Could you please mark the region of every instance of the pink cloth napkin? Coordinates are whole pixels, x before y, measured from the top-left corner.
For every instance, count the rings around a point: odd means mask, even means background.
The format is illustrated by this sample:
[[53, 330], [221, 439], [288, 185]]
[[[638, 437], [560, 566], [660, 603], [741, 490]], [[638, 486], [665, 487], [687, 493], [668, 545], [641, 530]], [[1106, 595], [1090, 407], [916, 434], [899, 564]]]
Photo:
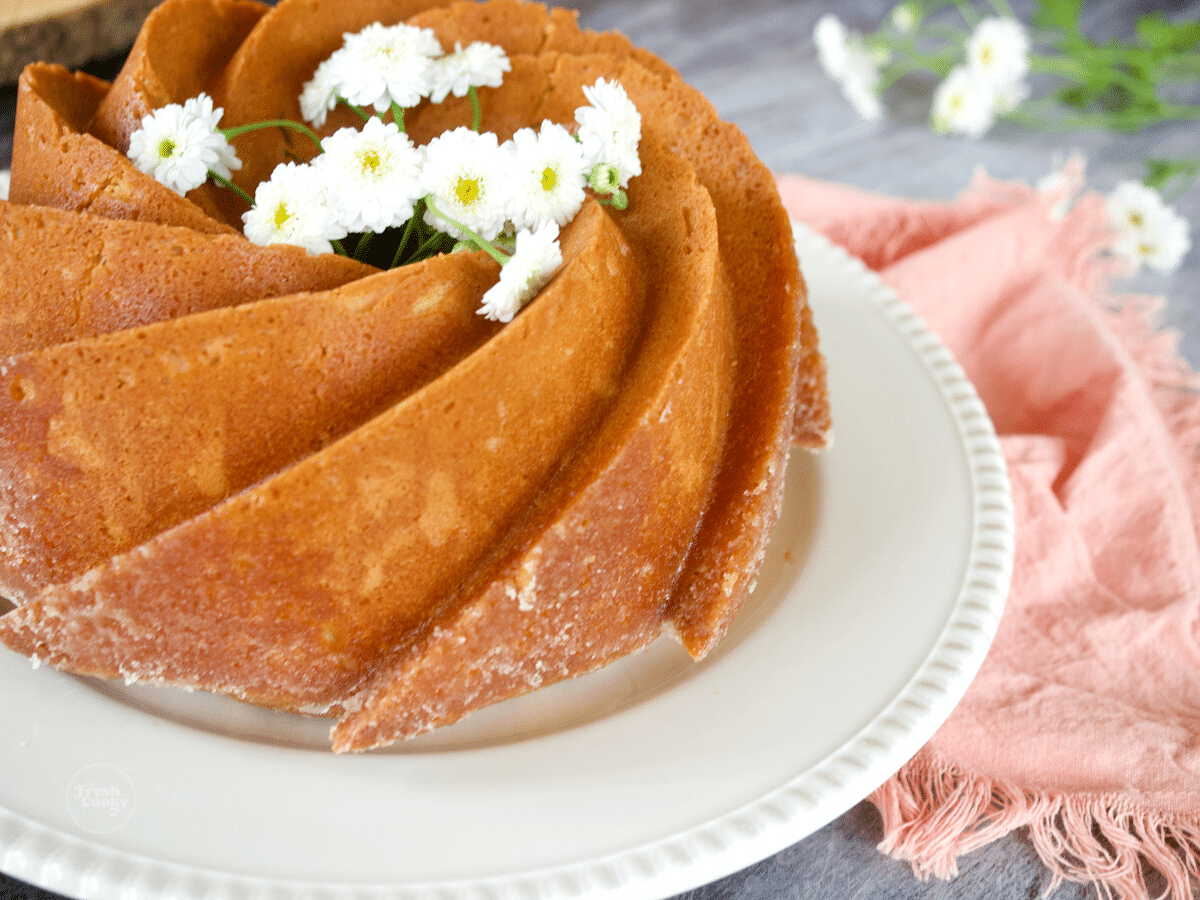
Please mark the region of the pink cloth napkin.
[[1177, 355], [1174, 335], [1156, 329], [1154, 300], [1106, 294], [1115, 266], [1101, 251], [1109, 240], [1102, 197], [1084, 195], [1065, 216], [1053, 207], [1065, 198], [981, 178], [962, 198], [950, 204], [921, 203], [871, 195], [842, 186], [782, 175], [778, 187], [791, 214], [867, 261], [950, 347], [977, 388], [996, 426], [1010, 474], [1017, 524], [1013, 584], [994, 645], [961, 704], [924, 748], [871, 796], [884, 818], [883, 851], [911, 862], [918, 876], [952, 877], [958, 856], [1025, 825], [1040, 856], [1059, 877], [1096, 883], [1118, 897], [1148, 897], [1143, 862], [1158, 871], [1175, 900], [1190, 898], [1200, 881], [1200, 645], [1200, 379]]

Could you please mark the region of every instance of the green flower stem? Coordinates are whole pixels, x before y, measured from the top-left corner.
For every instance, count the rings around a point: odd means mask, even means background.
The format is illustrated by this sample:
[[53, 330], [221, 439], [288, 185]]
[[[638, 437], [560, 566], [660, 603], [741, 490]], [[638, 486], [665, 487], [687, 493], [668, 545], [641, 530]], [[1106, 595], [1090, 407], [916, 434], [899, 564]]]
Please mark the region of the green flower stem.
[[628, 198], [626, 192], [618, 188], [607, 198], [600, 198], [596, 201], [602, 205], [609, 205], [613, 207], [617, 210], [625, 210], [628, 206]]
[[501, 252], [491, 243], [438, 209], [433, 200], [433, 194], [428, 194], [424, 199], [427, 208], [437, 216], [467, 235], [469, 240], [482, 250], [488, 253], [498, 264], [503, 265], [510, 258]]
[[347, 258], [349, 255], [341, 241], [334, 238], [331, 242], [336, 254]]
[[340, 95], [336, 95], [336, 101], [346, 106], [357, 114], [364, 122], [368, 120], [370, 116], [363, 108], [351, 103], [345, 98]]
[[426, 252], [440, 242], [443, 236], [442, 233], [435, 231], [426, 238], [413, 254], [412, 260], [421, 259]]
[[356, 246], [354, 258], [359, 261], [364, 261], [374, 236], [374, 232], [366, 231], [361, 236]]
[[970, 3], [965, 0], [955, 0], [954, 4], [969, 27], [973, 29], [978, 25], [980, 18], [978, 14]]
[[231, 181], [218, 174], [210, 169], [209, 176], [212, 180], [224, 187], [232, 191], [251, 206], [255, 205], [254, 198], [245, 191]]
[[901, 59], [880, 69], [880, 91], [885, 91], [908, 74], [915, 72], [932, 72], [939, 78], [945, 78], [959, 58], [954, 49], [940, 54], [919, 54], [907, 59]]
[[283, 127], [298, 131], [306, 135], [316, 146], [318, 150], [322, 150], [321, 139], [310, 129], [301, 123], [285, 119], [275, 119], [220, 130], [227, 140], [231, 140], [243, 134], [266, 128]]
[[1083, 84], [1092, 83], [1098, 80], [1110, 81], [1123, 87], [1135, 96], [1151, 100], [1156, 100], [1154, 85], [1129, 74], [1121, 69], [1104, 65], [1100, 71], [1083, 60], [1043, 56], [1039, 54], [1031, 54], [1029, 60], [1031, 71], [1060, 77]]
[[414, 208], [413, 213], [406, 224], [405, 229], [391, 264], [388, 268], [396, 268], [400, 263], [402, 253], [410, 238], [417, 219], [421, 216], [420, 200]]
[[391, 106], [391, 110], [394, 122], [401, 133], [406, 133], [404, 118], [404, 110], [398, 103], [392, 101]]
[[1064, 115], [1052, 120], [1046, 119], [1022, 109], [1006, 114], [1003, 118], [1014, 123], [1044, 130], [1065, 130], [1091, 128], [1110, 128], [1131, 131], [1149, 127], [1167, 121], [1185, 121], [1200, 120], [1200, 106], [1187, 106], [1165, 105], [1153, 113], [1126, 112], [1122, 113], [1103, 113]]
[[1012, 8], [1006, 0], [989, 0], [990, 4], [999, 16], [1014, 19], [1018, 19]]
[[887, 65], [880, 70], [880, 91], [885, 90], [901, 78], [913, 72], [928, 71], [940, 77], [945, 77], [958, 60], [959, 52], [956, 48], [949, 48], [938, 53], [930, 54], [916, 52], [904, 55], [895, 62]]
[[469, 86], [468, 93], [472, 105], [473, 113], [473, 120], [472, 129], [477, 133], [480, 131], [482, 118], [481, 106], [477, 95], [476, 86]]
[[921, 18], [927, 18], [947, 8], [959, 5], [959, 0], [927, 0], [927, 2], [919, 2], [918, 5]]
[[[1158, 191], [1168, 203], [1173, 203], [1187, 191], [1200, 174], [1200, 156], [1187, 156], [1174, 159], [1149, 158], [1145, 161], [1146, 174], [1143, 180], [1146, 185]], [[1175, 183], [1175, 188], [1168, 193], [1167, 186]]]
[[914, 36], [926, 37], [956, 41], [960, 48], [965, 44], [968, 34], [964, 29], [947, 23], [930, 22], [921, 24], [914, 32]]
[[1170, 57], [1159, 60], [1155, 68], [1155, 78], [1165, 80], [1189, 80], [1200, 78], [1200, 55], [1194, 54]]

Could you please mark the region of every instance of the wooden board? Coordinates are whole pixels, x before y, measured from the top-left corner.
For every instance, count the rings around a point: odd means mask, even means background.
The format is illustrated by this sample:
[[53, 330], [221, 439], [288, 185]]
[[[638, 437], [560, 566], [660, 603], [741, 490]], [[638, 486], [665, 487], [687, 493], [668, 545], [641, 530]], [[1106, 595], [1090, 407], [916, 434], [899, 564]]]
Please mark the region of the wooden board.
[[25, 65], [37, 61], [56, 62], [71, 68], [78, 68], [94, 58], [105, 56], [130, 46], [135, 38], [142, 22], [159, 0], [0, 0], [0, 83], [14, 83]]

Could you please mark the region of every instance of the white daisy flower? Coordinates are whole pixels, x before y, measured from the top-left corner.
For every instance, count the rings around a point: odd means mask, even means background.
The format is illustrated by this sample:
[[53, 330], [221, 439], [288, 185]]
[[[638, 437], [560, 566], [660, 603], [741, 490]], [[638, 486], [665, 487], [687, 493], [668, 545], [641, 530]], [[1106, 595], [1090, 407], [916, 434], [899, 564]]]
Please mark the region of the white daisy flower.
[[327, 186], [328, 203], [340, 225], [350, 233], [375, 232], [401, 225], [412, 217], [414, 203], [425, 194], [420, 177], [421, 153], [395, 124], [371, 116], [360, 130], [345, 127], [322, 141], [324, 152], [313, 160], [312, 165], [319, 170]]
[[570, 221], [580, 209], [585, 198], [587, 171], [584, 165], [582, 145], [564, 127], [545, 119], [538, 133], [528, 127], [518, 130], [506, 146], [510, 150], [513, 175], [512, 206], [508, 216], [516, 228], [532, 228], [543, 222], [552, 221], [561, 226]]
[[344, 77], [342, 69], [346, 64], [347, 55], [343, 49], [339, 49], [328, 58], [319, 64], [312, 77], [303, 87], [299, 100], [303, 119], [319, 129], [325, 123], [328, 112], [333, 110], [338, 101], [338, 94]]
[[876, 60], [864, 47], [851, 46], [841, 84], [842, 93], [863, 119], [869, 121], [878, 120], [882, 114], [882, 106], [878, 94], [879, 72]]
[[478, 41], [470, 43], [464, 50], [460, 42], [456, 42], [454, 51], [434, 60], [431, 69], [431, 84], [430, 99], [436, 103], [442, 102], [449, 93], [457, 97], [464, 97], [471, 87], [498, 87], [502, 84], [504, 73], [511, 71], [511, 65], [503, 48], [497, 45]]
[[967, 64], [971, 71], [988, 82], [999, 87], [1022, 81], [1029, 71], [1029, 60], [1030, 40], [1023, 26], [1013, 18], [984, 18], [976, 27], [966, 43]]
[[373, 106], [379, 113], [387, 110], [393, 102], [404, 108], [415, 106], [431, 90], [432, 60], [442, 55], [442, 49], [431, 29], [423, 29], [404, 24], [384, 26], [376, 21], [358, 33], [345, 35], [343, 47], [346, 56], [337, 63], [336, 91], [351, 104], [361, 107]]
[[1136, 269], [1144, 263], [1162, 274], [1168, 274], [1179, 267], [1191, 246], [1189, 222], [1164, 203], [1157, 191], [1139, 182], [1127, 181], [1119, 184], [1106, 199], [1110, 222], [1118, 234], [1113, 249], [1131, 261]]
[[223, 112], [223, 108], [214, 108], [213, 99], [203, 92], [194, 97], [187, 99], [183, 105], [185, 114], [192, 115], [205, 126], [207, 130], [213, 134], [211, 145], [217, 155], [218, 163], [209, 167], [224, 179], [230, 179], [233, 171], [241, 169], [242, 163], [233, 148], [219, 130], [219, 125]]
[[918, 9], [914, 3], [910, 2], [897, 4], [890, 16], [891, 25], [901, 34], [909, 34], [916, 28], [918, 17]]
[[0, 171], [0, 199], [7, 200], [9, 196], [11, 178], [9, 170]]
[[846, 64], [849, 34], [840, 19], [832, 13], [825, 13], [818, 21], [814, 29], [813, 38], [817, 50], [820, 63], [827, 75], [840, 83]]
[[938, 132], [963, 134], [973, 138], [979, 138], [988, 131], [994, 122], [995, 114], [995, 94], [992, 86], [966, 67], [958, 66], [953, 69], [937, 88], [934, 96], [931, 116], [933, 129]]
[[288, 163], [277, 165], [269, 180], [260, 183], [255, 192], [255, 206], [242, 215], [246, 239], [260, 245], [277, 244], [293, 244], [303, 247], [312, 255], [333, 252], [331, 241], [347, 236], [347, 230], [339, 224], [327, 202], [325, 184], [318, 171], [310, 165]]
[[882, 116], [882, 106], [878, 98], [879, 66], [887, 62], [888, 54], [870, 50], [858, 34], [849, 32], [838, 18], [832, 14], [825, 14], [817, 23], [813, 36], [821, 65], [828, 75], [838, 83], [844, 95], [863, 119], [873, 122]]
[[993, 86], [993, 110], [996, 115], [1001, 116], [1013, 112], [1030, 96], [1031, 90], [1028, 82], [1023, 79]]
[[583, 86], [583, 93], [591, 105], [578, 108], [574, 117], [579, 124], [578, 135], [582, 142], [585, 165], [588, 169], [600, 162], [608, 163], [616, 167], [621, 176], [620, 187], [626, 187], [630, 178], [641, 174], [641, 166], [638, 154], [641, 132], [641, 116], [620, 83], [600, 78], [593, 86]]
[[[425, 146], [422, 179], [425, 193], [431, 195], [438, 210], [488, 241], [495, 238], [505, 226], [511, 201], [510, 155], [498, 145], [496, 134], [490, 132], [478, 133], [467, 127], [460, 127], [434, 138]], [[428, 225], [462, 239], [469, 239], [469, 235], [428, 209], [423, 218]]]
[[558, 241], [559, 227], [551, 221], [533, 230], [523, 229], [517, 232], [514, 255], [501, 266], [499, 281], [484, 294], [478, 313], [491, 321], [510, 322], [517, 312], [536, 295], [562, 265], [561, 249]]
[[232, 147], [216, 127], [223, 112], [222, 108], [212, 109], [212, 99], [202, 94], [183, 105], [169, 104], [143, 117], [140, 128], [131, 135], [128, 156], [137, 168], [181, 195], [205, 183], [210, 170], [227, 179], [232, 176], [231, 169], [240, 169], [241, 163]]

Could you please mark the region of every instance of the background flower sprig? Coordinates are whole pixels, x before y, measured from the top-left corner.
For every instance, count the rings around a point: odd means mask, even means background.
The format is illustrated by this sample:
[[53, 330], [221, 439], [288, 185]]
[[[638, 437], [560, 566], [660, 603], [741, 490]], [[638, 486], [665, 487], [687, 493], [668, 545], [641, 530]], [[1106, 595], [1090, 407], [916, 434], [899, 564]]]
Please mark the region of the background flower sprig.
[[[1098, 128], [1131, 133], [1160, 123], [1200, 120], [1200, 105], [1178, 99], [1200, 84], [1200, 22], [1173, 23], [1160, 11], [1139, 16], [1132, 39], [1099, 42], [1087, 37], [1081, 26], [1082, 0], [1039, 0], [1028, 25], [1019, 20], [1005, 0], [975, 3], [964, 0], [904, 0], [873, 32], [855, 33], [830, 14], [819, 20], [813, 35], [821, 64], [859, 114], [870, 121], [884, 116], [883, 94], [900, 79], [915, 73], [929, 73], [937, 79], [930, 107], [930, 127], [940, 134], [980, 138], [999, 121], [1045, 130]], [[1200, 174], [1200, 155], [1171, 159], [1148, 159], [1142, 184], [1150, 193], [1138, 193], [1140, 214], [1130, 217], [1113, 212], [1114, 227], [1125, 231], [1132, 220], [1144, 225], [1136, 235], [1122, 233], [1113, 248], [1137, 266], [1146, 261], [1164, 273], [1178, 266], [1190, 247], [1190, 225], [1168, 207], [1162, 197], [1178, 198]], [[1119, 209], [1135, 193], [1119, 184], [1109, 203]]]

